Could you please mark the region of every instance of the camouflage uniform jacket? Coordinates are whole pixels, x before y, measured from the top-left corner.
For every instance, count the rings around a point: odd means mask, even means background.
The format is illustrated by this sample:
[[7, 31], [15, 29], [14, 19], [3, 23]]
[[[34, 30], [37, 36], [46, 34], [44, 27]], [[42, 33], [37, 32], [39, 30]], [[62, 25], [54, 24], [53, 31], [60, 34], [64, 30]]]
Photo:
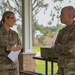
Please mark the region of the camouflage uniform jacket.
[[10, 46], [14, 46], [16, 44], [17, 45], [21, 44], [20, 40], [17, 33], [14, 31], [10, 29], [9, 33], [8, 31], [7, 31], [2, 27], [0, 27], [0, 70], [5, 69], [11, 69], [19, 67], [18, 66], [18, 61], [12, 62], [7, 56], [10, 51], [7, 51], [5, 50], [7, 46], [12, 45]]
[[[59, 58], [57, 59], [59, 59], [58, 64], [60, 67], [67, 67], [71, 62], [72, 64], [71, 63], [71, 67], [73, 63], [74, 64], [75, 64], [75, 22], [73, 22], [73, 23], [70, 27], [66, 26], [66, 27], [59, 31], [57, 38], [55, 42], [55, 49], [58, 54], [59, 54]], [[73, 66], [74, 68], [75, 66], [73, 65]]]

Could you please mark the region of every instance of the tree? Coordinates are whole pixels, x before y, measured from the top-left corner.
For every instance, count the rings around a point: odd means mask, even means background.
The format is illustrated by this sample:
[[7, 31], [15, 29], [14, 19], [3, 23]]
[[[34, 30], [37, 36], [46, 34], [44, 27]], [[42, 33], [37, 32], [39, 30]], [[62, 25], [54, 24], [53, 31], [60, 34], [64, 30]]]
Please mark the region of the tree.
[[[40, 10], [44, 8], [45, 9], [43, 10], [47, 10], [48, 4], [45, 3], [44, 0], [32, 0], [32, 7], [33, 15], [33, 19], [40, 11]], [[44, 12], [45, 12], [46, 11], [44, 11]]]
[[[22, 21], [22, 1], [20, 0], [3, 0], [2, 2], [2, 6], [3, 10], [2, 8], [1, 11], [2, 15], [4, 11], [9, 10], [10, 10], [16, 13], [17, 15], [18, 13], [18, 17], [21, 17], [16, 20], [21, 21]], [[11, 5], [11, 3], [12, 3], [12, 4]]]
[[36, 29], [34, 25], [37, 25], [36, 15], [40, 12], [41, 9], [44, 9], [44, 12], [47, 10], [48, 4], [44, 3], [44, 0], [32, 0], [32, 7], [33, 15], [33, 19], [32, 32], [32, 36], [33, 46], [34, 44], [34, 37], [35, 31]]

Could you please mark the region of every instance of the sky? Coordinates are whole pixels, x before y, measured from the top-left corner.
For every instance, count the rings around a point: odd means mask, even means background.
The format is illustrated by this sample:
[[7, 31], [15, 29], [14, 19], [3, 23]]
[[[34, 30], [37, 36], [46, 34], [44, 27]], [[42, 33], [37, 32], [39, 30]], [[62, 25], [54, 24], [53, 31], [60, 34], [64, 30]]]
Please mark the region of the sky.
[[0, 0], [0, 4], [2, 1], [3, 0]]
[[[36, 19], [38, 19], [38, 24], [45, 26], [49, 26], [48, 23], [51, 19], [50, 17], [50, 13], [52, 9], [53, 11], [57, 16], [57, 14], [55, 10], [54, 12], [53, 6], [55, 5], [59, 5], [63, 8], [65, 6], [66, 6], [70, 5], [75, 7], [75, 0], [71, 0], [71, 3], [69, 3], [69, 0], [65, 0], [61, 3], [58, 1], [55, 3], [54, 4], [52, 0], [44, 0], [45, 2], [49, 4], [49, 6], [44, 15], [44, 10], [43, 9], [36, 15]], [[56, 18], [55, 18], [53, 22], [52, 21], [52, 25], [56, 25], [58, 21]], [[60, 17], [60, 14], [59, 15]], [[59, 20], [60, 20], [60, 19], [59, 18]], [[59, 22], [60, 24], [60, 21]]]

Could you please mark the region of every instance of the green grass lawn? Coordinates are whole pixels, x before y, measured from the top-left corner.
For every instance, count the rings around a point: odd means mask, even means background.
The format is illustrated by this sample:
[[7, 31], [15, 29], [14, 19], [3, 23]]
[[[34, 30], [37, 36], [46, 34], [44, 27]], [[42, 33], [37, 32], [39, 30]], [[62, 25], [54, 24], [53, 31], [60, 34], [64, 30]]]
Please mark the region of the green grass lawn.
[[[36, 60], [36, 72], [38, 72], [44, 74], [45, 74], [45, 61], [40, 60]], [[33, 52], [40, 52], [40, 47], [38, 46], [33, 46], [33, 50], [32, 48]], [[51, 75], [51, 64], [52, 63], [48, 62], [48, 75]], [[54, 74], [57, 73], [58, 67], [57, 68], [57, 63], [54, 63]]]
[[[36, 72], [38, 72], [44, 74], [45, 74], [45, 65], [44, 67], [45, 63], [44, 61], [37, 60], [36, 63]], [[52, 63], [48, 62], [48, 75], [51, 75], [51, 64]], [[54, 74], [58, 73], [57, 72], [58, 66], [57, 68], [57, 63], [54, 63]]]
[[33, 46], [32, 49], [33, 52], [40, 52], [40, 46]]

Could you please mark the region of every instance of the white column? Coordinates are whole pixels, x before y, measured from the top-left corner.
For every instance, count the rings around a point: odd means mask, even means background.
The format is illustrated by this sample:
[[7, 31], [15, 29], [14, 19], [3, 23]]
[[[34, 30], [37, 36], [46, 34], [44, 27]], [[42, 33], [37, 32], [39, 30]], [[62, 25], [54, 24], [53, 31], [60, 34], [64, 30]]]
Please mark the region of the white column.
[[22, 16], [23, 14], [22, 19], [22, 31], [23, 29], [22, 33], [23, 31], [22, 37], [23, 35], [23, 49], [25, 53], [31, 53], [32, 51], [32, 7], [31, 0], [21, 0], [23, 1], [22, 4], [23, 5], [22, 12]]
[[22, 29], [23, 35], [22, 33], [23, 39], [23, 48], [24, 52], [19, 55], [19, 66], [20, 64], [19, 70], [26, 70], [35, 71], [36, 69], [36, 63], [34, 59], [32, 58], [34, 57], [36, 53], [33, 53], [32, 50], [32, 13], [31, 9], [32, 11], [31, 4], [31, 0], [21, 0], [23, 1], [22, 4], [23, 5], [22, 8], [23, 8], [22, 11], [22, 19], [23, 17], [22, 22]]

